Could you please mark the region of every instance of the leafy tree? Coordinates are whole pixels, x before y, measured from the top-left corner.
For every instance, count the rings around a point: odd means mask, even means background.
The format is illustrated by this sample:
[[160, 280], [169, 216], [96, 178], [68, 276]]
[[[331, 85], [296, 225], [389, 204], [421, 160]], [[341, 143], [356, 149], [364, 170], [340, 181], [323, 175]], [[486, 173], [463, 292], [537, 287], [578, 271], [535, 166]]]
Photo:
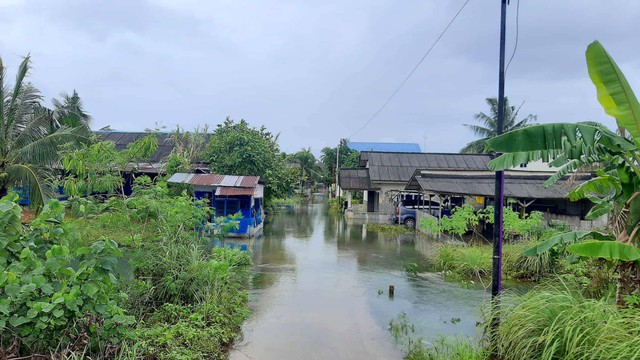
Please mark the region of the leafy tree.
[[52, 118], [52, 112], [41, 105], [42, 98], [38, 90], [25, 80], [29, 72], [30, 66], [30, 57], [26, 56], [20, 65], [15, 82], [11, 87], [6, 80], [6, 70], [0, 58], [0, 197], [5, 195], [14, 186], [28, 187], [30, 192], [30, 199], [33, 206], [38, 207], [45, 203], [45, 199], [51, 196], [52, 192], [51, 180], [52, 178], [51, 169], [59, 160], [58, 152], [65, 144], [76, 144], [87, 141], [85, 127], [69, 127], [65, 121], [66, 117]]
[[259, 128], [253, 128], [244, 120], [236, 122], [228, 117], [222, 124], [218, 124], [204, 150], [204, 159], [208, 161], [211, 172], [232, 175], [246, 175], [259, 176], [266, 182], [265, 201], [286, 195], [293, 187], [295, 176], [286, 166], [286, 155], [281, 154], [278, 142], [278, 136], [275, 136], [263, 126]]
[[597, 165], [601, 168], [596, 177], [581, 184], [572, 190], [569, 195], [570, 200], [590, 199], [595, 205], [585, 217], [591, 220], [607, 213], [612, 214], [608, 229], [617, 242], [609, 241], [603, 236], [590, 232], [573, 233], [555, 237], [527, 252], [537, 253], [547, 251], [556, 245], [564, 245], [583, 240], [595, 240], [567, 246], [567, 250], [579, 256], [604, 258], [616, 263], [619, 275], [617, 291], [617, 303], [624, 306], [626, 296], [640, 291], [639, 268], [640, 252], [636, 250], [640, 243], [640, 150], [638, 146], [640, 139], [640, 104], [620, 69], [598, 41], [588, 45], [586, 55], [589, 74], [597, 90], [598, 98], [606, 113], [615, 117], [620, 135], [613, 132], [601, 124], [592, 122], [570, 123], [554, 123], [531, 126], [504, 134], [487, 142], [491, 149], [505, 153], [488, 164], [493, 169], [507, 169], [522, 163], [539, 160], [550, 161], [551, 166], [560, 167], [559, 171], [546, 182], [547, 186], [554, 183], [561, 177], [586, 165]]
[[[486, 101], [490, 108], [490, 115], [480, 112], [473, 117], [484, 125], [463, 124], [468, 128], [472, 129], [475, 135], [481, 138], [471, 142], [461, 149], [461, 153], [487, 153], [486, 141], [491, 138], [497, 136], [498, 104], [497, 98], [487, 98]], [[519, 129], [527, 126], [536, 121], [537, 116], [530, 114], [524, 118], [518, 121], [517, 119], [520, 108], [509, 105], [508, 97], [505, 97], [504, 132]]]
[[[324, 182], [330, 184], [335, 182], [336, 160], [338, 147], [326, 147], [321, 150], [322, 155], [320, 159], [324, 166]], [[345, 168], [358, 167], [360, 154], [358, 151], [351, 149], [347, 146], [348, 139], [340, 139], [340, 149], [339, 160], [340, 168]]]

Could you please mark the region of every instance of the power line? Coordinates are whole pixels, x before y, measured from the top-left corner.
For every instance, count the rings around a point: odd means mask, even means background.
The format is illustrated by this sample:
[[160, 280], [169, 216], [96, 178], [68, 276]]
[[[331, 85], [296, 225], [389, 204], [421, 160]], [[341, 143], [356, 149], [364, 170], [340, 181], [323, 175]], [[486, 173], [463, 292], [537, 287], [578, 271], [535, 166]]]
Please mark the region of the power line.
[[519, 33], [519, 14], [520, 0], [517, 0], [516, 9], [516, 32], [514, 48], [511, 56], [506, 66], [505, 73], [507, 72], [512, 61], [516, 53], [518, 47]]
[[375, 113], [356, 131], [348, 137], [350, 138], [354, 136], [366, 127], [371, 121], [375, 119], [395, 96], [399, 91], [405, 84], [414, 73], [421, 64], [430, 53], [439, 41], [444, 35], [462, 11], [471, 0], [466, 0], [464, 3], [452, 19], [447, 25], [427, 51], [391, 95]]

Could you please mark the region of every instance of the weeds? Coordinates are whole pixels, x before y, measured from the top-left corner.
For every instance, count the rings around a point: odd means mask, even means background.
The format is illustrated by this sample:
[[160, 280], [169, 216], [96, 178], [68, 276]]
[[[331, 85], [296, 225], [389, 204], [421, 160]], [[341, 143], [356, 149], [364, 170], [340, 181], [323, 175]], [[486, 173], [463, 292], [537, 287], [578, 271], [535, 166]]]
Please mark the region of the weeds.
[[[468, 339], [453, 337], [443, 337], [428, 346], [422, 338], [416, 337], [415, 332], [415, 325], [411, 323], [405, 312], [399, 314], [396, 318], [391, 320], [389, 324], [389, 329], [396, 343], [405, 353], [404, 359], [409, 360], [474, 360], [487, 359], [488, 353], [474, 344]], [[452, 319], [454, 321], [460, 319]]]
[[640, 314], [636, 311], [619, 311], [609, 298], [593, 299], [585, 298], [576, 285], [568, 285], [562, 281], [558, 285], [552, 286], [546, 285], [519, 297], [507, 297], [499, 314], [502, 320], [498, 335], [498, 351], [504, 360], [516, 359], [635, 359], [640, 358]]
[[401, 225], [379, 224], [367, 224], [366, 227], [367, 231], [371, 231], [384, 233], [395, 234], [410, 234], [414, 233], [414, 229]]

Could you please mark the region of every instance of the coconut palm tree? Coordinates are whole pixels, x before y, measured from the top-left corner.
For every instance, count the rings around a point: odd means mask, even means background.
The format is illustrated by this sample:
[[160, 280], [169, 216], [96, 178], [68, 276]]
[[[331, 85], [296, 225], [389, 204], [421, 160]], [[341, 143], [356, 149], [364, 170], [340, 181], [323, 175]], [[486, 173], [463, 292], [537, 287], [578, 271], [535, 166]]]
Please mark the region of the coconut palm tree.
[[37, 89], [31, 84], [25, 81], [30, 69], [30, 57], [26, 56], [20, 64], [13, 87], [9, 85], [6, 79], [6, 69], [0, 58], [0, 196], [6, 195], [10, 189], [16, 186], [29, 187], [32, 206], [40, 207], [52, 192], [51, 179], [51, 169], [59, 160], [58, 150], [68, 144], [75, 144], [88, 140], [85, 127], [71, 127], [57, 122], [52, 122], [52, 111], [42, 106], [42, 97]]
[[54, 107], [53, 112], [53, 116], [59, 125], [59, 126], [78, 127], [85, 127], [86, 129], [90, 129], [90, 124], [92, 119], [89, 113], [84, 108], [82, 100], [75, 89], [71, 95], [64, 92], [60, 94], [61, 100], [56, 99], [52, 99], [52, 103]]
[[303, 148], [291, 157], [300, 164], [300, 181], [301, 187], [305, 181], [315, 181], [319, 180], [320, 175], [317, 161], [310, 148]]
[[[460, 150], [461, 153], [484, 153], [488, 152], [486, 146], [486, 141], [491, 138], [497, 136], [498, 102], [496, 97], [491, 98], [487, 98], [486, 101], [490, 108], [490, 116], [482, 112], [475, 114], [474, 118], [484, 124], [483, 126], [468, 124], [463, 125], [473, 130], [474, 134], [480, 137], [480, 139], [472, 141]], [[522, 128], [537, 120], [537, 116], [530, 114], [523, 119], [517, 121], [517, 117], [520, 109], [509, 105], [508, 97], [505, 97], [505, 108], [503, 128], [505, 132]]]

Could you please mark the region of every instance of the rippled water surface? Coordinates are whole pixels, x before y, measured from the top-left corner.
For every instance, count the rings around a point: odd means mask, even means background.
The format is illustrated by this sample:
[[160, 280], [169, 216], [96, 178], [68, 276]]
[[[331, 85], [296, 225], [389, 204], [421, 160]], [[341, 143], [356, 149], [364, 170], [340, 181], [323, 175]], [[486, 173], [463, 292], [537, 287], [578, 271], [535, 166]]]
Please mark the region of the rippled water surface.
[[[402, 359], [402, 354], [395, 344], [388, 330], [389, 321], [404, 311], [416, 326], [417, 332], [428, 341], [443, 335], [461, 334], [473, 337], [477, 336], [476, 322], [479, 318], [479, 309], [486, 296], [482, 288], [466, 289], [455, 283], [446, 282], [435, 274], [409, 279], [402, 270], [407, 263], [420, 261], [434, 248], [430, 241], [416, 240], [411, 235], [385, 235], [365, 230], [362, 225], [346, 224], [342, 217], [328, 214], [323, 204], [312, 204], [290, 213], [273, 214], [266, 225], [263, 237], [249, 241], [255, 263], [252, 273], [251, 306], [252, 314], [243, 327], [243, 338], [239, 340], [230, 356], [231, 360], [252, 359], [260, 360], [281, 359]], [[388, 285], [395, 285], [395, 296], [391, 300], [387, 294]], [[378, 296], [378, 290], [384, 290], [384, 294]]]

